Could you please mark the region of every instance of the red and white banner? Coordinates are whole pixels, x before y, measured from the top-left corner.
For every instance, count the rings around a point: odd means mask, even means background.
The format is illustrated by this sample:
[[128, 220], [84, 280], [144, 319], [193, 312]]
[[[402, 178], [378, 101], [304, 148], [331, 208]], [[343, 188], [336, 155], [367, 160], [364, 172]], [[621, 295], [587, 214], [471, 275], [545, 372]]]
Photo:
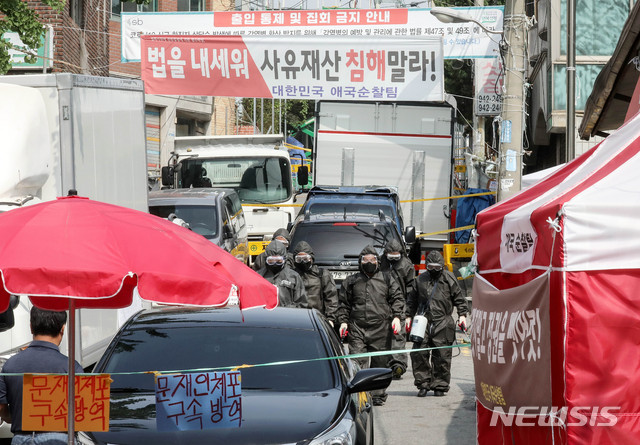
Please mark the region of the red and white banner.
[[358, 37], [291, 37], [284, 46], [280, 37], [217, 36], [193, 37], [167, 36], [146, 36], [142, 37], [142, 76], [147, 94], [194, 95], [325, 100], [444, 101], [444, 85], [442, 44], [440, 39], [426, 38], [381, 38], [377, 39]]
[[[123, 13], [121, 22], [122, 42], [122, 62], [141, 62], [141, 35], [169, 36], [209, 36], [220, 35], [265, 36], [279, 36], [286, 39], [302, 36], [333, 37], [361, 36], [376, 39], [382, 37], [437, 37], [443, 40], [444, 58], [496, 58], [499, 54], [497, 38], [484, 32], [476, 23], [442, 23], [426, 9], [405, 9], [298, 10], [254, 11], [149, 13]], [[498, 31], [503, 29], [503, 6], [450, 8], [474, 19], [486, 28]]]

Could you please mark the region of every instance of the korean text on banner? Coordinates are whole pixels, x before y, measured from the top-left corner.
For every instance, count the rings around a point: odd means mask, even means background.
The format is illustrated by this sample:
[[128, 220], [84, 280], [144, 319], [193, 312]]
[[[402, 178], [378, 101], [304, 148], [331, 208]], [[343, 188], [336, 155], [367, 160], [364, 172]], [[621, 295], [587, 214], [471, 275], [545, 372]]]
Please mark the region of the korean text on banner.
[[[194, 37], [211, 35], [278, 36], [288, 44], [289, 38], [301, 36], [334, 37], [360, 36], [374, 39], [382, 37], [432, 37], [443, 38], [444, 59], [495, 58], [499, 55], [498, 40], [485, 32], [475, 23], [442, 23], [426, 9], [398, 9], [317, 10], [241, 11], [158, 13], [122, 13], [122, 62], [141, 62], [141, 35], [168, 36], [190, 36]], [[485, 28], [497, 31], [502, 31], [504, 6], [451, 8], [483, 24]]]
[[414, 37], [410, 38], [314, 37], [297, 37], [288, 39], [285, 46], [278, 37], [251, 37], [229, 36], [201, 37], [167, 37], [143, 36], [142, 77], [148, 94], [195, 95], [300, 99], [397, 101], [403, 100], [440, 102], [444, 100], [444, 85], [442, 43], [440, 39]]
[[242, 413], [241, 392], [241, 371], [230, 371], [228, 372], [208, 372], [162, 375], [156, 376], [156, 423], [158, 431], [206, 430], [204, 429], [235, 427], [241, 426]]
[[[68, 375], [45, 375], [25, 374], [23, 378], [23, 388], [22, 427], [24, 431], [68, 431], [67, 420], [68, 396], [67, 387]], [[75, 431], [108, 431], [109, 427], [110, 397], [110, 386], [111, 380], [109, 375], [75, 376]]]
[[[473, 321], [472, 344], [477, 399], [488, 409], [502, 408], [504, 412], [511, 408], [527, 407], [531, 406], [544, 407], [551, 406], [551, 362], [550, 339], [549, 298], [549, 273], [545, 274], [521, 286], [504, 290], [498, 290], [477, 274], [473, 284], [473, 304], [472, 317]], [[535, 388], [534, 392], [523, 388]]]

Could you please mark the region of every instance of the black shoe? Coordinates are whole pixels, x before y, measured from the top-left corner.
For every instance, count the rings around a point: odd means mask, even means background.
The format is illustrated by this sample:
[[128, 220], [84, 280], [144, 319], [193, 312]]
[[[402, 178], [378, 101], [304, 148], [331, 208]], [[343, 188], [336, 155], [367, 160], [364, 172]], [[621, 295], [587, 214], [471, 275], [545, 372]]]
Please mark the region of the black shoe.
[[434, 390], [434, 396], [439, 397], [445, 396], [447, 394], [443, 391], [439, 390]]
[[380, 406], [384, 405], [385, 401], [384, 399], [376, 397], [374, 397], [373, 400], [373, 405], [376, 406]]
[[426, 397], [428, 392], [428, 389], [424, 388], [420, 388], [418, 393], [417, 396], [420, 397]]

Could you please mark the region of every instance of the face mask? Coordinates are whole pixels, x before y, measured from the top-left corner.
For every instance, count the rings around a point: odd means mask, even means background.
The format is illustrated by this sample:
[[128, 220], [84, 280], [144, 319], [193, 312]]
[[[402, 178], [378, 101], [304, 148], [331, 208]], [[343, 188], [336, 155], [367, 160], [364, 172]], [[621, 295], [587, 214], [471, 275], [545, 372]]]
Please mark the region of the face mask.
[[438, 269], [434, 270], [428, 270], [429, 276], [433, 279], [435, 280], [436, 279], [440, 276], [441, 272], [441, 270], [437, 270]]
[[296, 268], [300, 269], [302, 271], [306, 272], [310, 270], [312, 266], [312, 262], [310, 261], [306, 262], [296, 262]]
[[284, 264], [267, 264], [266, 266], [268, 270], [269, 270], [274, 273], [276, 273], [280, 271], [284, 268]]
[[363, 263], [362, 266], [363, 271], [368, 274], [371, 275], [375, 273], [377, 269], [377, 263], [373, 263], [367, 262], [368, 263]]

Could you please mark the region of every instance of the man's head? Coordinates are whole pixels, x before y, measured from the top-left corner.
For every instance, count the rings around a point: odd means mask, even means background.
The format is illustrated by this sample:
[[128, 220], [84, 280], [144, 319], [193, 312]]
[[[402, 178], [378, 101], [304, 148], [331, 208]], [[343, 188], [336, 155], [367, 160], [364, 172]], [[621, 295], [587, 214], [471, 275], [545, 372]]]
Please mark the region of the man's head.
[[314, 258], [314, 254], [313, 250], [309, 244], [305, 241], [301, 241], [297, 243], [294, 249], [294, 257], [295, 267], [299, 270], [305, 272], [310, 270], [313, 264]]
[[286, 249], [288, 249], [290, 241], [290, 236], [289, 232], [285, 229], [284, 228], [280, 228], [274, 232], [272, 239], [277, 240], [283, 243], [284, 244]]
[[359, 258], [360, 268], [367, 276], [371, 277], [378, 271], [379, 267], [378, 255], [376, 251], [372, 245], [367, 245], [361, 252]]
[[426, 262], [426, 268], [428, 273], [432, 280], [437, 280], [440, 276], [444, 268], [444, 260], [441, 254], [437, 251], [432, 251], [427, 255]]
[[285, 266], [286, 259], [287, 253], [286, 249], [283, 243], [279, 241], [274, 239], [267, 246], [265, 250], [266, 256], [265, 263], [266, 261], [266, 266], [272, 273], [276, 274], [282, 270]]
[[391, 240], [386, 244], [384, 249], [385, 255], [387, 259], [390, 263], [396, 263], [401, 259], [403, 250], [404, 250], [402, 246], [399, 242], [395, 240]]
[[31, 331], [34, 337], [39, 336], [57, 337], [62, 335], [64, 327], [67, 321], [67, 313], [64, 311], [51, 311], [40, 309], [34, 306], [32, 306], [30, 314], [30, 319]]

